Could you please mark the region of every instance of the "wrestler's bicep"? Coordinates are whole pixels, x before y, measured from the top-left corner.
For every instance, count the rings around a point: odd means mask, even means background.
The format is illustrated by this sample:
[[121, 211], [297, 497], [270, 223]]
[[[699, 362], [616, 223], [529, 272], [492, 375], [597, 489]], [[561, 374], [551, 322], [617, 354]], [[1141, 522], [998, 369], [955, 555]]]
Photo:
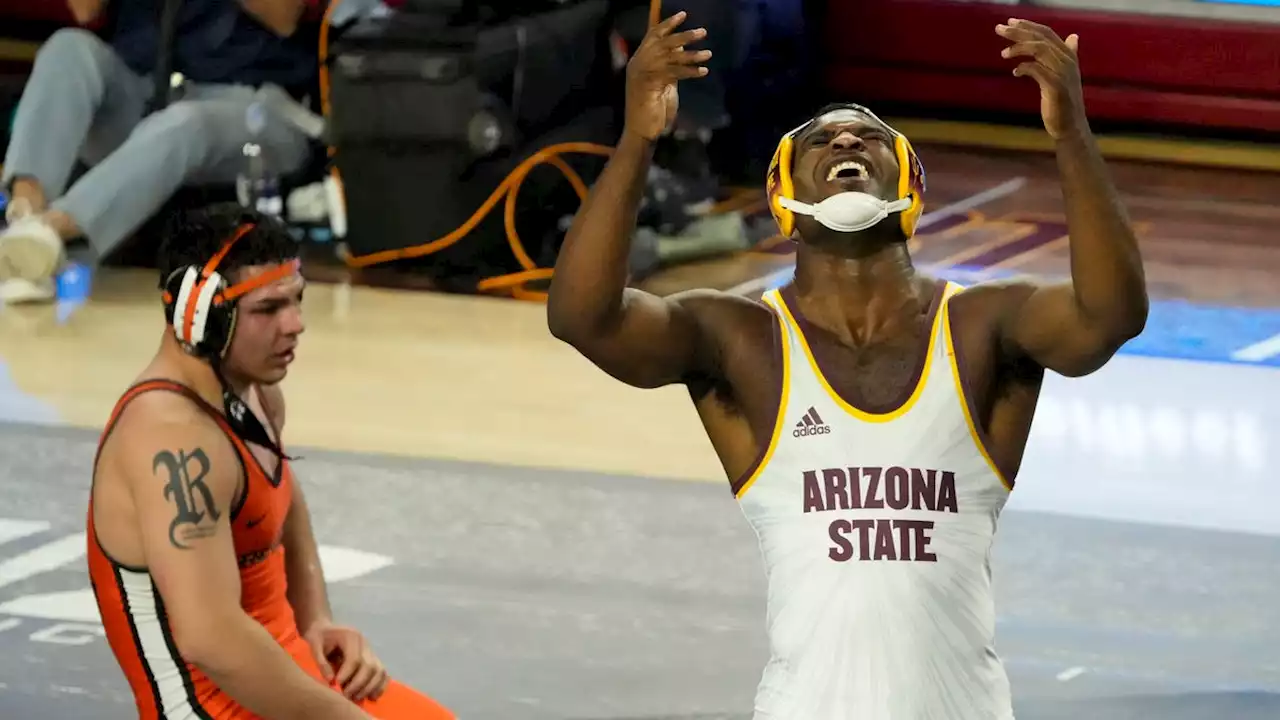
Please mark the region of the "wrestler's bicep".
[[238, 566], [229, 522], [242, 467], [229, 442], [208, 418], [195, 418], [191, 424], [157, 423], [132, 428], [130, 448], [121, 458], [122, 469], [127, 475], [138, 518], [146, 564], [165, 608], [179, 651], [186, 657], [198, 657], [204, 646], [218, 641], [218, 632], [230, 613], [242, 613]]
[[588, 333], [579, 333], [564, 339], [595, 365], [618, 380], [639, 388], [654, 388], [683, 381], [696, 372], [705, 371], [708, 363], [707, 344], [692, 307], [705, 298], [706, 291], [697, 291], [669, 297], [661, 297], [636, 289], [627, 289], [623, 294], [621, 310], [613, 321]]

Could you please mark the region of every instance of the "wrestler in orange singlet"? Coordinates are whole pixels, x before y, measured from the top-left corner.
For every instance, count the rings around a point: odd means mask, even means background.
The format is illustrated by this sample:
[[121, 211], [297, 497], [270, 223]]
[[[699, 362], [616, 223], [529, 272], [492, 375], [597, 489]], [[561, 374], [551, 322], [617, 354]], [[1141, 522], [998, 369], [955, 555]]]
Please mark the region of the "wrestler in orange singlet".
[[280, 445], [286, 412], [280, 387], [303, 331], [298, 246], [281, 223], [231, 207], [196, 213], [168, 233], [159, 261], [168, 323], [157, 353], [116, 405], [103, 432], [95, 465], [88, 519], [88, 556], [90, 575], [109, 644], [132, 689], [142, 720], [179, 719], [452, 719], [452, 713], [425, 696], [391, 679], [359, 631], [334, 623], [305, 499]]

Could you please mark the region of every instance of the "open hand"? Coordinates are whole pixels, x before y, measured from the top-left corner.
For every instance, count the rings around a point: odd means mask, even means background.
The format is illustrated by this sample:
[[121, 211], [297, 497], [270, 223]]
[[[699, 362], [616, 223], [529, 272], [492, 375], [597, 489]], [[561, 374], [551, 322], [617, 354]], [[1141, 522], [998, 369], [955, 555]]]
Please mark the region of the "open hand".
[[711, 57], [710, 50], [686, 51], [686, 46], [705, 37], [706, 31], [701, 28], [677, 33], [673, 32], [687, 17], [682, 10], [649, 29], [627, 66], [625, 130], [651, 141], [656, 140], [672, 127], [678, 111], [678, 96], [676, 85], [679, 80], [706, 76], [707, 68], [698, 65]]
[[358, 702], [367, 698], [376, 699], [385, 691], [389, 677], [381, 662], [372, 651], [364, 637], [357, 631], [351, 628], [332, 624], [323, 624], [310, 629], [305, 636], [326, 680], [337, 685], [348, 699]]
[[1032, 59], [1021, 63], [1013, 71], [1014, 76], [1031, 76], [1040, 85], [1042, 117], [1048, 134], [1056, 140], [1087, 128], [1077, 54], [1079, 37], [1073, 33], [1063, 40], [1050, 28], [1027, 20], [1011, 19], [1007, 23], [996, 26], [997, 34], [1013, 43], [1001, 52], [1004, 58], [1028, 57]]

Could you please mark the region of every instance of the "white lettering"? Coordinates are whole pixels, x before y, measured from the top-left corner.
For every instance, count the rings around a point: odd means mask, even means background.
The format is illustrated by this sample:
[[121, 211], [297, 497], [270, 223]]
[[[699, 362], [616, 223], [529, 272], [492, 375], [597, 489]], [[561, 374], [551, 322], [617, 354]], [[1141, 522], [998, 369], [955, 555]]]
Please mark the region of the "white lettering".
[[1171, 459], [1181, 459], [1185, 445], [1185, 425], [1181, 416], [1176, 409], [1166, 406], [1156, 408], [1150, 421], [1149, 429], [1155, 440], [1160, 452]]
[[[29, 594], [13, 598], [0, 605], [0, 626], [0, 633], [22, 626], [24, 618], [50, 621], [55, 624], [38, 629], [29, 636], [31, 642], [71, 646], [84, 645], [104, 636], [92, 588]], [[76, 533], [50, 542], [0, 562], [0, 588], [80, 562], [87, 550], [85, 533]], [[347, 547], [320, 545], [318, 551], [327, 583], [342, 583], [362, 577], [394, 564], [392, 557]], [[47, 522], [0, 518], [0, 544], [48, 531], [51, 525]]]
[[[1256, 416], [1237, 413], [1233, 419], [1231, 435], [1235, 443], [1237, 456], [1244, 469], [1260, 474], [1266, 463], [1266, 442], [1263, 436], [1261, 428]], [[1263, 477], [1258, 474], [1258, 481], [1262, 481]]]
[[9, 542], [29, 536], [48, 531], [50, 527], [49, 522], [5, 519], [0, 518], [0, 544]]
[[321, 545], [317, 548], [326, 582], [331, 583], [350, 581], [367, 575], [393, 564], [393, 559], [387, 556], [362, 551], [350, 548]]
[[1262, 472], [1266, 464], [1267, 440], [1258, 416], [1243, 409], [1230, 413], [1216, 410], [1189, 410], [1167, 405], [1142, 406], [1131, 401], [1113, 403], [1045, 395], [1039, 400], [1031, 437], [1037, 449], [1057, 453], [1093, 453], [1140, 469], [1155, 461], [1227, 464], [1250, 473]]
[[77, 623], [96, 623], [100, 621], [95, 598], [91, 589], [33, 594], [21, 596], [0, 605], [0, 613], [35, 619]]
[[6, 560], [0, 563], [0, 587], [4, 587], [59, 568], [78, 560], [86, 554], [86, 537], [84, 533], [78, 533], [48, 543]]
[[105, 630], [99, 625], [61, 623], [44, 628], [33, 633], [29, 638], [33, 642], [71, 646], [85, 645], [92, 642], [96, 639], [105, 636]]
[[1225, 459], [1229, 450], [1230, 436], [1227, 419], [1220, 414], [1209, 411], [1201, 411], [1196, 414], [1192, 427], [1192, 433], [1196, 447], [1200, 453], [1215, 460]]

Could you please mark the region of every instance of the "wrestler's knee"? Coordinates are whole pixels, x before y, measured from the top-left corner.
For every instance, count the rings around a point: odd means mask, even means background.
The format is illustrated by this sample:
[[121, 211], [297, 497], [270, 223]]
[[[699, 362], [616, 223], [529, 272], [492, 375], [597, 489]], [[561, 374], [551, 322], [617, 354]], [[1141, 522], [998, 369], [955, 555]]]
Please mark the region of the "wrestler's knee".
[[455, 720], [455, 715], [448, 709], [431, 698], [407, 686], [392, 680], [378, 700], [366, 700], [360, 703], [360, 707], [378, 720]]

